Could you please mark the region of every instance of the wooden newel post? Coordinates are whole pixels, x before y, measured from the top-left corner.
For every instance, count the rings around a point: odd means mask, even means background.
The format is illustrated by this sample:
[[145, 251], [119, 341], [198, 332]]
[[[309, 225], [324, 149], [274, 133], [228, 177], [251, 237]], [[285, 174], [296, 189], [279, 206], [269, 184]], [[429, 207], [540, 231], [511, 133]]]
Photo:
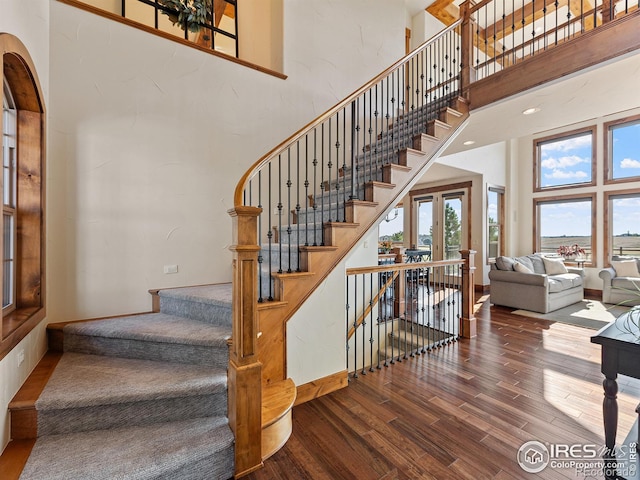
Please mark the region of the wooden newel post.
[[469, 90], [470, 86], [476, 79], [476, 71], [473, 66], [474, 38], [476, 28], [476, 24], [474, 20], [471, 16], [470, 10], [472, 5], [470, 0], [466, 0], [461, 6], [460, 10], [460, 14], [463, 19], [461, 26], [461, 69], [460, 88], [462, 96], [469, 101]]
[[242, 476], [262, 466], [261, 446], [262, 421], [261, 417], [262, 399], [262, 365], [258, 360], [257, 344], [258, 332], [257, 316], [258, 258], [259, 253], [257, 219], [262, 209], [255, 207], [236, 207], [228, 212], [232, 218], [233, 226], [233, 245], [229, 248], [233, 253], [232, 336], [229, 355], [228, 384], [228, 410], [230, 426], [235, 435], [235, 476]]
[[476, 320], [474, 316], [474, 299], [475, 287], [474, 283], [475, 259], [475, 255], [476, 251], [470, 250], [462, 250], [460, 253], [465, 262], [462, 268], [462, 316], [460, 320], [460, 335], [464, 338], [472, 338], [477, 335], [476, 324]]

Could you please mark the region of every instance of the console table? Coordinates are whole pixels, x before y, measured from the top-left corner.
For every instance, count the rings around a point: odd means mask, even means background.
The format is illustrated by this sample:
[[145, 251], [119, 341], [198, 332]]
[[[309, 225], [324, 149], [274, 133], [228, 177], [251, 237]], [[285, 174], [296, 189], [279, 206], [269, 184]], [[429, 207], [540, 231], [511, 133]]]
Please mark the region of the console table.
[[[604, 327], [595, 335], [591, 337], [591, 343], [601, 344], [601, 370], [605, 377], [603, 384], [604, 389], [603, 412], [605, 439], [605, 445], [609, 452], [615, 452], [618, 418], [617, 391], [618, 393], [617, 375], [621, 374], [640, 379], [640, 340], [629, 333], [622, 331], [614, 322]], [[607, 476], [607, 478], [621, 478], [617, 477]], [[614, 460], [610, 455], [609, 460]]]

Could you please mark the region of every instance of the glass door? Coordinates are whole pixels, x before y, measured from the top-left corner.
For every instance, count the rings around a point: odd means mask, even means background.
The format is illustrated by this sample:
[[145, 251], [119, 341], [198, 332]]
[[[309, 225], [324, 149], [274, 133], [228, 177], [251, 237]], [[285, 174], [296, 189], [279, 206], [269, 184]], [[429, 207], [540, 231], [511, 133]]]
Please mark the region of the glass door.
[[425, 249], [429, 251], [430, 260], [446, 260], [462, 258], [459, 251], [468, 248], [467, 243], [467, 206], [464, 200], [465, 191], [446, 192], [442, 191], [426, 196], [422, 196], [414, 198], [416, 209], [416, 233], [412, 243], [418, 249]]

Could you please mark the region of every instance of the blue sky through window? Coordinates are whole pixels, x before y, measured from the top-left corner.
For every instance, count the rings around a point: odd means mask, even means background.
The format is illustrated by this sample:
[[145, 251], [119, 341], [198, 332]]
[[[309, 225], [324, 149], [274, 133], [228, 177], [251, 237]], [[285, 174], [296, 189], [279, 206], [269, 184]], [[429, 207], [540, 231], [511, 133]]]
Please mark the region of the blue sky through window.
[[544, 188], [583, 183], [590, 183], [592, 179], [592, 133], [588, 131], [577, 135], [539, 144], [540, 150], [540, 187]]
[[612, 156], [613, 178], [616, 179], [634, 177], [640, 176], [640, 121], [635, 123], [615, 127], [611, 129], [612, 147]]

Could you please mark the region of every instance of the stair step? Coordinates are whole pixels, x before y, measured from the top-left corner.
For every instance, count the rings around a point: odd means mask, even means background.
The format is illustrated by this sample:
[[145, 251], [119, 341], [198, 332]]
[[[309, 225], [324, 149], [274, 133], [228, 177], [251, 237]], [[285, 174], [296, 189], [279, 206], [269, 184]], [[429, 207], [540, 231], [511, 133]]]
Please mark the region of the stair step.
[[264, 386], [262, 394], [262, 456], [263, 460], [267, 458], [280, 449], [290, 436], [292, 429], [292, 422], [291, 413], [296, 397], [296, 387], [294, 383], [290, 378], [285, 380], [271, 383]]
[[215, 415], [226, 415], [226, 368], [110, 357], [72, 353], [65, 353], [60, 359], [42, 392], [32, 406], [10, 402], [10, 409], [30, 410], [35, 421], [30, 430], [22, 431], [23, 435], [41, 436], [128, 426], [136, 426]]
[[160, 312], [220, 325], [231, 325], [232, 317], [231, 309], [232, 301], [232, 283], [226, 283], [189, 287], [185, 287], [159, 290], [158, 294], [160, 298]]
[[31, 480], [67, 480], [156, 479], [227, 479], [232, 477], [234, 472], [233, 437], [226, 418], [208, 417], [152, 425], [48, 436], [37, 439], [21, 477]]
[[[66, 323], [62, 326], [64, 351], [109, 356], [226, 367], [228, 360], [227, 343], [231, 335], [231, 328], [163, 313], [127, 316], [100, 320]], [[52, 324], [47, 328], [60, 329], [58, 325]]]

